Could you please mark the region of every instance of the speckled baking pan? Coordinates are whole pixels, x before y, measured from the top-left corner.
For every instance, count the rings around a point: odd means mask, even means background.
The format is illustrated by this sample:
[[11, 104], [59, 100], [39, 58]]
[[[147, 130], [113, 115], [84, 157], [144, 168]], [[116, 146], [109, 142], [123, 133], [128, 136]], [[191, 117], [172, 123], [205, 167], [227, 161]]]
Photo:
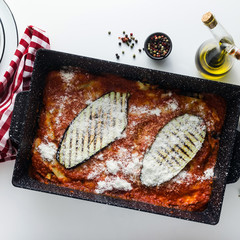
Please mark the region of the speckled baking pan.
[[[240, 175], [240, 163], [239, 159], [240, 153], [240, 135], [237, 129], [240, 111], [240, 87], [238, 86], [211, 81], [180, 75], [126, 65], [85, 57], [47, 50], [40, 49], [37, 53], [32, 79], [30, 92], [21, 92], [17, 97], [11, 125], [10, 134], [11, 139], [18, 148], [18, 153], [13, 174], [12, 182], [14, 186], [49, 193], [81, 199], [122, 207], [184, 219], [209, 224], [217, 224], [219, 220], [226, 184], [237, 181]], [[50, 71], [59, 69], [64, 66], [71, 66], [83, 68], [92, 73], [98, 74], [103, 73], [110, 73], [119, 75], [132, 80], [143, 80], [153, 84], [158, 84], [161, 88], [168, 89], [180, 89], [181, 91], [197, 93], [203, 92], [214, 93], [224, 98], [227, 104], [227, 112], [226, 117], [222, 131], [217, 163], [214, 172], [214, 178], [212, 194], [209, 202], [205, 210], [200, 212], [192, 212], [173, 209], [156, 206], [145, 203], [123, 200], [95, 194], [78, 191], [49, 184], [47, 185], [39, 182], [33, 179], [29, 176], [29, 168], [31, 160], [31, 147], [36, 133], [38, 116], [41, 108], [46, 74]]]

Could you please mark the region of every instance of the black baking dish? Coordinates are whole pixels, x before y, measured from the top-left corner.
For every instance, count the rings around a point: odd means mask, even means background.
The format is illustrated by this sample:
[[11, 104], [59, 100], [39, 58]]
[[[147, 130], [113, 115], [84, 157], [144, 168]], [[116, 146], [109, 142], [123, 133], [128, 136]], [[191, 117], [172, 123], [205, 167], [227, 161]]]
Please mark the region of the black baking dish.
[[[240, 135], [237, 129], [240, 110], [240, 86], [227, 84], [186, 76], [132, 66], [64, 53], [42, 49], [37, 52], [32, 78], [30, 91], [24, 92], [17, 95], [11, 126], [10, 133], [11, 140], [17, 145], [18, 151], [13, 174], [12, 182], [14, 186], [49, 193], [81, 199], [122, 207], [189, 220], [210, 224], [217, 224], [219, 220], [226, 184], [236, 182], [240, 175], [240, 162], [238, 158], [240, 151]], [[92, 194], [48, 184], [48, 185], [39, 182], [31, 178], [28, 173], [31, 160], [31, 148], [37, 127], [37, 121], [41, 106], [43, 95], [45, 76], [49, 71], [59, 69], [64, 66], [70, 66], [79, 67], [93, 73], [110, 73], [119, 75], [126, 78], [134, 80], [147, 81], [151, 84], [158, 84], [161, 88], [170, 89], [179, 89], [185, 92], [205, 92], [214, 93], [224, 98], [227, 104], [227, 112], [225, 122], [222, 131], [217, 163], [214, 172], [214, 178], [212, 194], [206, 209], [200, 212], [192, 212], [155, 206], [149, 204], [118, 199], [108, 197], [96, 194]]]

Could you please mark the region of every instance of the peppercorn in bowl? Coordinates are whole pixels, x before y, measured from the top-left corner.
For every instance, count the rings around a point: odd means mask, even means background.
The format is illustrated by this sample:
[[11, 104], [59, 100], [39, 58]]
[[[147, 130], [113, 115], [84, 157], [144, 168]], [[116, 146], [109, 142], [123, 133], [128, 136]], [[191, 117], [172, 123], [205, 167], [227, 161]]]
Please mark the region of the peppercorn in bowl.
[[156, 32], [148, 36], [146, 40], [145, 41], [144, 48], [147, 55], [151, 58], [155, 60], [160, 60], [164, 59], [170, 55], [172, 48], [172, 42], [169, 36], [164, 33], [160, 32]]

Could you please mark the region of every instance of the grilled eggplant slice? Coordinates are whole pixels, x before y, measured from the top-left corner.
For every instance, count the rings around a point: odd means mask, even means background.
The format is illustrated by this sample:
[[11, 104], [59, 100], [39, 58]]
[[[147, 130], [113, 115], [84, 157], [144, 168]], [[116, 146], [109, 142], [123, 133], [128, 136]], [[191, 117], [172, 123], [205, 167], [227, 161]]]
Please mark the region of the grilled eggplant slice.
[[185, 114], [172, 120], [165, 126], [161, 129], [153, 143], [150, 148], [146, 153], [143, 160], [143, 164], [140, 177], [143, 185], [150, 186], [156, 186], [168, 181], [178, 174], [194, 157], [201, 148], [205, 138], [206, 134], [206, 126], [204, 120], [200, 117], [188, 114]]
[[127, 125], [127, 105], [129, 93], [111, 92], [104, 95], [93, 102], [80, 112], [77, 117], [73, 120], [64, 134], [64, 135], [57, 152], [57, 160], [67, 168], [71, 168], [85, 161], [119, 137], [120, 137]]

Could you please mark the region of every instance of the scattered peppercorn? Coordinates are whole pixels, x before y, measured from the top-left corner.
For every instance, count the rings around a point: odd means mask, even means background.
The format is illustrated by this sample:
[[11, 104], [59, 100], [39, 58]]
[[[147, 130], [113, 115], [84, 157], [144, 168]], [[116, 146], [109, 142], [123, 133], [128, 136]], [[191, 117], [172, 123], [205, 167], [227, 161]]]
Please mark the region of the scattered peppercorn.
[[143, 50], [139, 49], [139, 53], [140, 52]]
[[[124, 31], [122, 32], [123, 36], [119, 36], [118, 38], [119, 40], [118, 44], [119, 46], [126, 45], [126, 46], [131, 48], [132, 50], [134, 47], [136, 43], [137, 45], [138, 41], [134, 36], [133, 33], [131, 33], [127, 34], [126, 31]], [[117, 59], [120, 59], [120, 57], [118, 53], [115, 54], [115, 55]], [[133, 58], [136, 58], [136, 54], [133, 54]], [[126, 52], [122, 51], [122, 55], [126, 54], [124, 53]], [[108, 34], [111, 35], [111, 31], [109, 31]], [[139, 52], [141, 52], [141, 49], [138, 49]]]
[[134, 45], [130, 45], [129, 43], [132, 43], [130, 42], [135, 41], [135, 43], [138, 43], [138, 40], [134, 38], [136, 37], [133, 36], [133, 33], [130, 33], [129, 35], [125, 33], [127, 32], [123, 31], [123, 35], [125, 36], [121, 37], [118, 37], [118, 39], [119, 39], [124, 43], [126, 43], [126, 45], [131, 47], [132, 49]]

